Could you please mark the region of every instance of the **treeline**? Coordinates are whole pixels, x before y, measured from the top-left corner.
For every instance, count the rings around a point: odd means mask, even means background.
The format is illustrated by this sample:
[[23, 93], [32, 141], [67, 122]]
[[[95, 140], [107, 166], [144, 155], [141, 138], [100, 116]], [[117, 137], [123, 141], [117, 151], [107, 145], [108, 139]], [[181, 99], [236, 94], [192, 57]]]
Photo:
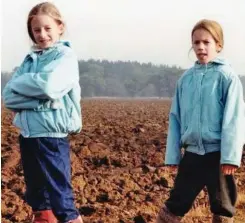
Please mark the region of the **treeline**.
[[[172, 97], [174, 93], [176, 82], [180, 76], [185, 70], [177, 66], [159, 65], [155, 65], [151, 63], [146, 63], [117, 61], [113, 62], [106, 60], [95, 60], [91, 59], [87, 61], [83, 60], [79, 60], [80, 84], [83, 97], [95, 97], [99, 96], [112, 97]], [[2, 89], [13, 73], [1, 72], [1, 85]], [[245, 89], [245, 76], [241, 76], [241, 80]]]

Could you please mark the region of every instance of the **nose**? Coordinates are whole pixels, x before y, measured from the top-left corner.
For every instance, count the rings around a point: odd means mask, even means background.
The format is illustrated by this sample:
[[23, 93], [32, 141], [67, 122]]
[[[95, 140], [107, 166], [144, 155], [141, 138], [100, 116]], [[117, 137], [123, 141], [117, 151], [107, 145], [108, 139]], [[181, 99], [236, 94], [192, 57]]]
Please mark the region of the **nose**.
[[204, 48], [204, 44], [202, 42], [198, 44], [198, 50], [203, 50]]
[[43, 38], [46, 36], [46, 33], [44, 29], [41, 29], [39, 35], [40, 33], [40, 37]]

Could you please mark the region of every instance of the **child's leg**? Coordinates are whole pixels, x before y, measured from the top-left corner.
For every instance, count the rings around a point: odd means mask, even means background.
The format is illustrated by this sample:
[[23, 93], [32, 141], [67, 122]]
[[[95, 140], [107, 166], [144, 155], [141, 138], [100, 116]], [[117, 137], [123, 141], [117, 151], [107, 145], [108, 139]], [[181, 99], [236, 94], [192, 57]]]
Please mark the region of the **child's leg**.
[[225, 177], [221, 171], [220, 164], [220, 156], [217, 156], [213, 162], [210, 159], [210, 171], [208, 171], [209, 174], [207, 178], [207, 186], [212, 213], [215, 215], [214, 219], [217, 219], [213, 221], [216, 222], [232, 222], [232, 220], [228, 221], [218, 221], [218, 219], [225, 219], [225, 217], [231, 218], [234, 216], [235, 212], [235, 204], [237, 197], [237, 193], [235, 181], [233, 176], [231, 175], [225, 175]]
[[229, 217], [233, 217], [235, 213], [235, 204], [237, 196], [236, 186], [234, 178], [232, 175], [228, 175], [224, 176], [223, 174], [220, 174], [220, 177], [215, 181], [207, 186], [209, 197], [211, 208], [212, 213], [218, 215], [226, 216]]
[[46, 185], [46, 179], [44, 175], [36, 157], [38, 155], [36, 155], [38, 148], [38, 146], [35, 138], [24, 138], [24, 137], [20, 135], [19, 140], [20, 145], [21, 159], [24, 172], [24, 176], [26, 185], [26, 189], [25, 198], [27, 203], [32, 207], [33, 211], [47, 210], [51, 209], [51, 207]]
[[[163, 219], [158, 223], [167, 223], [171, 221], [167, 219], [172, 219], [170, 215], [177, 216], [183, 216], [189, 211], [192, 206], [193, 202], [199, 193], [203, 188], [205, 184], [203, 177], [203, 156], [188, 152], [186, 152], [180, 164], [178, 169], [178, 173], [175, 180], [174, 188], [171, 190], [169, 199], [165, 202], [166, 208], [161, 209], [158, 219], [159, 218]], [[176, 217], [176, 222], [180, 222], [179, 221]], [[167, 211], [163, 210], [167, 208]], [[171, 213], [169, 215], [168, 211]]]
[[52, 209], [54, 213], [60, 222], [67, 222], [74, 219], [78, 218], [79, 214], [78, 210], [75, 208], [72, 188], [71, 181], [71, 173], [70, 152], [69, 143], [67, 138], [53, 138], [46, 137], [42, 138], [37, 138], [39, 148], [39, 152], [38, 161], [41, 168], [46, 178], [46, 183]]
[[27, 202], [32, 208], [34, 214], [32, 222], [37, 223], [43, 222], [52, 223], [56, 223], [57, 220], [52, 211], [46, 185], [46, 179], [44, 175], [36, 157], [36, 152], [37, 154], [38, 148], [37, 143], [35, 138], [25, 138], [21, 136], [19, 138], [20, 145], [21, 159], [24, 172], [24, 176], [26, 185], [26, 192], [25, 197]]
[[178, 216], [184, 216], [190, 209], [195, 199], [200, 192], [204, 187], [205, 183], [203, 177], [203, 156], [188, 152], [186, 152], [180, 164], [178, 169], [178, 173], [176, 177], [174, 187], [170, 193], [170, 197], [165, 203], [168, 209], [174, 214]]

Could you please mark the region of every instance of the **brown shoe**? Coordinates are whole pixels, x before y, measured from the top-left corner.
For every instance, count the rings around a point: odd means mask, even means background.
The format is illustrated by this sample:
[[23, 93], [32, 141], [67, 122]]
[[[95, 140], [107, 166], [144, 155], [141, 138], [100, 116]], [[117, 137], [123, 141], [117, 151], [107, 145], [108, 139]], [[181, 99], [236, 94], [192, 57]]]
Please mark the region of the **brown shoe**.
[[233, 223], [234, 222], [234, 218], [232, 216], [232, 218], [224, 216], [217, 215], [213, 215], [212, 222], [213, 223]]
[[41, 211], [35, 211], [33, 214], [33, 219], [32, 223], [58, 223], [58, 221], [54, 214], [52, 210], [43, 210]]
[[156, 220], [156, 223], [180, 223], [182, 218], [183, 217], [173, 215], [168, 209], [165, 205], [160, 209], [158, 216]]

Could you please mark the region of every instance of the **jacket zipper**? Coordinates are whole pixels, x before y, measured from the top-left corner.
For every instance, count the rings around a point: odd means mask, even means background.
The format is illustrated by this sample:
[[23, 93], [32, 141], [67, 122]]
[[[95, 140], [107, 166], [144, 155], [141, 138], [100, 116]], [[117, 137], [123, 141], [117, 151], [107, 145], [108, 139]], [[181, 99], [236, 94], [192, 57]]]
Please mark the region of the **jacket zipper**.
[[[24, 128], [25, 137], [29, 137], [30, 135], [29, 127], [28, 126], [27, 116], [27, 112], [28, 111], [24, 110], [20, 113], [23, 113], [22, 116], [23, 130]], [[37, 59], [38, 59], [36, 54], [32, 54], [31, 57], [33, 61], [33, 69], [36, 73], [37, 67], [37, 63], [38, 63]]]
[[200, 103], [199, 108], [199, 123], [198, 121], [199, 125], [199, 144], [201, 152], [201, 154], [205, 154], [205, 150], [202, 142], [202, 120], [201, 116], [202, 112], [202, 83], [204, 75], [205, 74], [201, 73], [201, 77], [199, 79], [200, 94], [199, 95], [200, 98], [199, 99]]

